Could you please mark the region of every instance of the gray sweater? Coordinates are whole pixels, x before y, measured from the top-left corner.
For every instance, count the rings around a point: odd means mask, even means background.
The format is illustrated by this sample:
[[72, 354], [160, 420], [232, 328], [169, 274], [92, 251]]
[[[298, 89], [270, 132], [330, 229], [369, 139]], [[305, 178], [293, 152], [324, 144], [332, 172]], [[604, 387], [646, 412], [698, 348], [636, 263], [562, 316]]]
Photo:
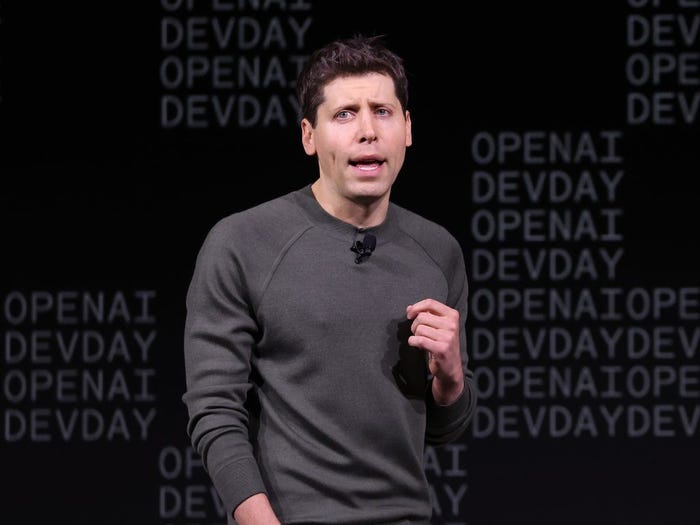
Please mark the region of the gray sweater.
[[[213, 227], [202, 246], [188, 293], [184, 344], [187, 390], [183, 397], [189, 413], [188, 433], [229, 513], [246, 498], [261, 491], [267, 494], [280, 520], [286, 524], [330, 524], [429, 523], [432, 508], [423, 463], [424, 445], [450, 442], [464, 433], [473, 412], [476, 398], [471, 372], [467, 367], [466, 338], [462, 329], [461, 347], [465, 376], [465, 393], [451, 406], [438, 406], [432, 398], [424, 352], [406, 344], [410, 324], [406, 319], [405, 306], [430, 297], [457, 309], [466, 321], [467, 281], [461, 245], [444, 228], [392, 203], [382, 225], [363, 230], [330, 216], [318, 205], [309, 186], [225, 218]], [[375, 250], [358, 264], [351, 247], [369, 232], [377, 238]]]

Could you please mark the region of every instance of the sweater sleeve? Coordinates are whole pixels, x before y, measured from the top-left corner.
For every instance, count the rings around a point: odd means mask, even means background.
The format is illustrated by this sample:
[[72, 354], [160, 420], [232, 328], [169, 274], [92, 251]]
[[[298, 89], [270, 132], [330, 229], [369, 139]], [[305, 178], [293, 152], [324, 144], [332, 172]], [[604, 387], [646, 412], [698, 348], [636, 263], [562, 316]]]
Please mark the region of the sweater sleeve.
[[468, 303], [468, 283], [463, 254], [457, 241], [453, 238], [453, 251], [444, 269], [449, 288], [447, 304], [459, 312], [461, 322], [460, 331], [460, 348], [464, 377], [464, 389], [460, 397], [448, 406], [438, 405], [433, 398], [430, 383], [426, 390], [427, 423], [426, 430], [426, 443], [436, 445], [449, 443], [459, 438], [469, 425], [476, 407], [476, 390], [472, 372], [468, 367], [469, 363], [467, 349], [466, 326]]
[[187, 408], [189, 417], [187, 431], [195, 450], [201, 457], [205, 468], [230, 515], [243, 500], [265, 489], [249, 437], [249, 416], [246, 406], [247, 394], [250, 388], [251, 354], [256, 335], [256, 325], [234, 244], [223, 221], [212, 228], [199, 253], [186, 298], [187, 309], [184, 338], [186, 391], [182, 398]]

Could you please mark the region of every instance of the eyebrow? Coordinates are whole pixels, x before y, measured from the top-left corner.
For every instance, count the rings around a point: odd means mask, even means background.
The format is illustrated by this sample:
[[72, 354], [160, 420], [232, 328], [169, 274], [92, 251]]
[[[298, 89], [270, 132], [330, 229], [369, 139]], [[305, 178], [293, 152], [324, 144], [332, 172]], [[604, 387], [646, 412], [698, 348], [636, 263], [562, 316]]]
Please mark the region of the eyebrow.
[[[361, 108], [362, 104], [355, 102], [350, 102], [346, 103], [342, 103], [335, 106], [332, 111], [336, 112], [345, 109], [357, 111]], [[393, 109], [398, 106], [395, 103], [389, 102], [370, 101], [369, 106], [373, 109], [380, 107], [387, 107]]]

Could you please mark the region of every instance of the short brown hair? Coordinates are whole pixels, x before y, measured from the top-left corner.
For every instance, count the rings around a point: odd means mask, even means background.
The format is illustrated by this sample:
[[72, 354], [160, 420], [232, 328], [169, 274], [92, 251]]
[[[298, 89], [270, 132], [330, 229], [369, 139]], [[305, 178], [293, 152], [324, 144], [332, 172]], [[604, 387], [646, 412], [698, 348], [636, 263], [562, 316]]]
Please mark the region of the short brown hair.
[[371, 36], [358, 35], [347, 39], [336, 40], [318, 49], [312, 53], [297, 79], [296, 90], [302, 116], [315, 126], [318, 106], [323, 102], [323, 89], [329, 83], [339, 77], [378, 73], [385, 74], [393, 79], [396, 95], [404, 112], [407, 110], [408, 98], [408, 82], [403, 59], [385, 46], [381, 35]]

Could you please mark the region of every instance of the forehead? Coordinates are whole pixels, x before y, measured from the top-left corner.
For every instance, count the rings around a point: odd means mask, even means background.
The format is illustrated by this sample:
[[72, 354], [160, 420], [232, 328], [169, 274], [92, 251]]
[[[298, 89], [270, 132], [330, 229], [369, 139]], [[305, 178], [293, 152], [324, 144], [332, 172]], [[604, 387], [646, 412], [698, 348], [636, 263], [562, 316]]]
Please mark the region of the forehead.
[[351, 101], [361, 99], [369, 99], [375, 102], [383, 102], [388, 103], [397, 101], [393, 79], [388, 75], [380, 73], [366, 73], [368, 74], [342, 76], [336, 78], [324, 86], [324, 103], [336, 104], [344, 100]]

